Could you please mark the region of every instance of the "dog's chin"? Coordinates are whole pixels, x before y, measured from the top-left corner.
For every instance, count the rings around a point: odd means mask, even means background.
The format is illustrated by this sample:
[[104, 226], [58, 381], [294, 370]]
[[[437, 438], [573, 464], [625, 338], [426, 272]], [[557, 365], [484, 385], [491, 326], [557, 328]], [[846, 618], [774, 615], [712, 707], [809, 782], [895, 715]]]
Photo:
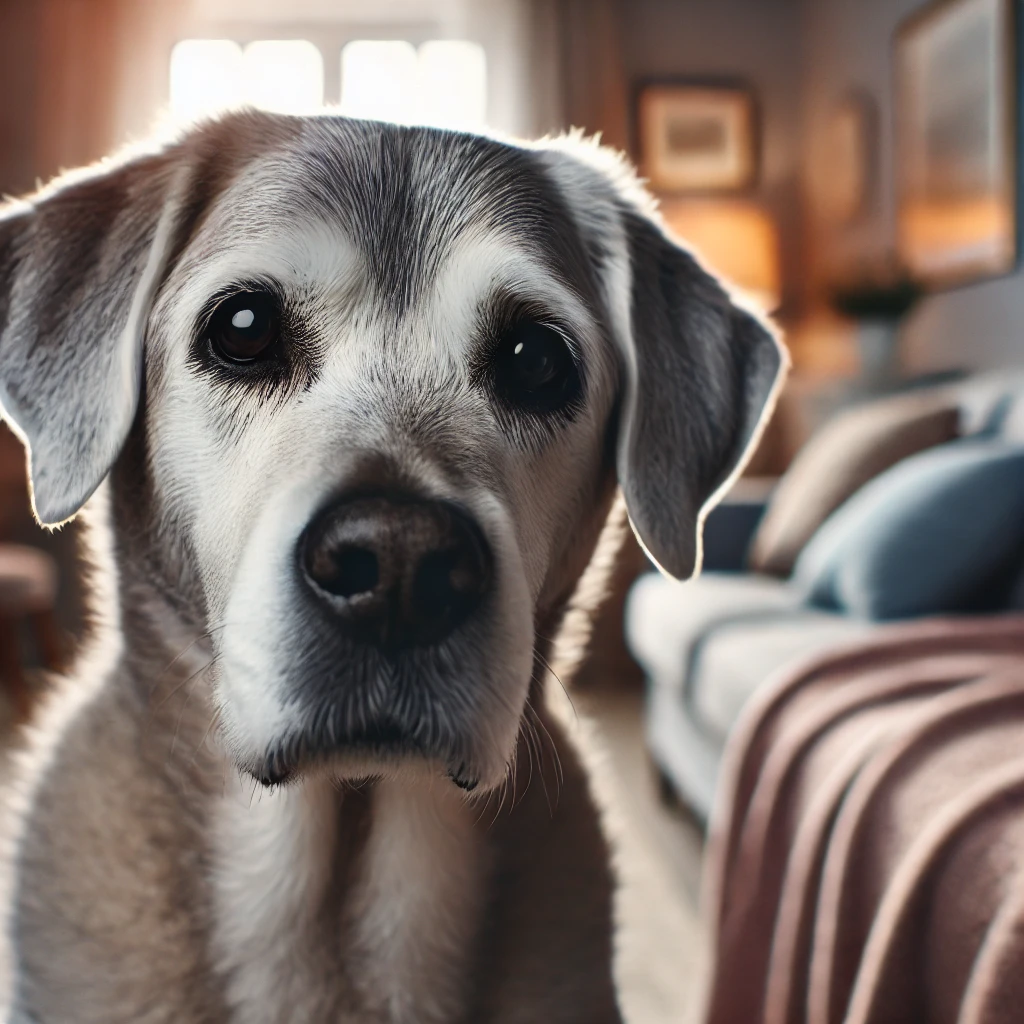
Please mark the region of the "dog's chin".
[[258, 766], [239, 764], [240, 768], [265, 788], [283, 787], [316, 777], [326, 778], [340, 785], [357, 786], [384, 779], [414, 783], [441, 779], [466, 794], [485, 795], [495, 789], [505, 777], [503, 772], [497, 780], [482, 781], [481, 774], [472, 763], [464, 759], [447, 763], [397, 749], [376, 748], [372, 750], [342, 749], [332, 754], [286, 761], [276, 755], [271, 755]]
[[380, 779], [416, 782], [441, 780], [467, 794], [486, 795], [503, 784], [509, 757], [487, 757], [470, 752], [470, 743], [439, 744], [434, 750], [427, 746], [411, 731], [390, 722], [360, 729], [326, 743], [313, 732], [299, 732], [274, 745], [260, 758], [237, 759], [238, 767], [262, 785], [269, 788], [290, 785], [311, 777], [327, 778], [340, 784], [356, 785]]
[[463, 646], [410, 651], [388, 659], [375, 651], [359, 655], [325, 645], [275, 670], [274, 681], [263, 681], [260, 663], [249, 666], [224, 658], [214, 681], [216, 702], [222, 712], [221, 733], [237, 766], [265, 786], [281, 786], [315, 774], [351, 783], [374, 778], [433, 778], [479, 796], [503, 785], [515, 750], [531, 677], [532, 661], [500, 658], [484, 664]]
[[340, 785], [356, 787], [384, 779], [416, 783], [442, 781], [467, 794], [485, 795], [497, 786], [481, 783], [480, 776], [471, 764], [463, 760], [454, 766], [420, 756], [378, 750], [373, 752], [341, 751], [329, 757], [297, 762], [292, 765], [266, 764], [255, 770], [248, 766], [240, 766], [265, 788], [289, 786], [310, 778], [325, 778]]

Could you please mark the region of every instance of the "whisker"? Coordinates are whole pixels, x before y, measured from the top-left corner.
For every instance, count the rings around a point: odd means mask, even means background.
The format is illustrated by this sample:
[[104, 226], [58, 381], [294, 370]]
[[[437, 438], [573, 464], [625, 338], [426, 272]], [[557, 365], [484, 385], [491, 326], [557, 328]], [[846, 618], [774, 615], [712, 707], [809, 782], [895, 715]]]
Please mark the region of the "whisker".
[[212, 716], [209, 724], [200, 742], [192, 756], [188, 764], [189, 768], [194, 767], [200, 752], [205, 745], [212, 731], [219, 723], [222, 713], [220, 709], [217, 709]]
[[501, 796], [489, 827], [493, 827], [504, 809], [506, 797], [510, 797], [510, 804], [509, 813], [511, 813], [515, 803], [515, 796], [518, 774], [518, 748], [513, 754], [513, 759], [507, 767], [505, 779], [502, 787]]
[[534, 716], [535, 723], [543, 732], [546, 739], [558, 772], [558, 780], [560, 785], [564, 784], [564, 773], [559, 752], [558, 747], [546, 726], [542, 717], [528, 699], [527, 704], [528, 712]]
[[197, 676], [211, 667], [219, 660], [219, 656], [214, 655], [207, 663], [186, 677], [176, 686], [157, 704], [148, 709], [148, 714], [153, 715], [158, 711], [179, 692], [186, 685], [190, 682], [196, 679]]
[[558, 683], [563, 691], [572, 709], [574, 717], [579, 721], [579, 715], [571, 695], [565, 684], [547, 659], [539, 651], [535, 651], [535, 655], [542, 664], [546, 671], [551, 674]]
[[[532, 784], [534, 764], [533, 749], [528, 731], [523, 736], [528, 757], [528, 766], [529, 772], [525, 786], [516, 801], [516, 793], [513, 793], [513, 801], [512, 810], [521, 803]], [[528, 724], [524, 718], [520, 725], [521, 732], [524, 725]]]
[[541, 763], [541, 777], [544, 782], [545, 793], [547, 797], [546, 776], [544, 766], [543, 746], [541, 734], [538, 730], [538, 726], [542, 730], [551, 754], [551, 760], [555, 769], [555, 797], [554, 808], [548, 803], [552, 814], [559, 804], [561, 791], [564, 781], [564, 774], [559, 753], [553, 739], [539, 714], [528, 700], [526, 706], [526, 713], [531, 716], [531, 727], [538, 744], [538, 756]]
[[192, 641], [179, 651], [157, 676], [150, 690], [151, 698], [168, 672], [197, 644], [204, 640], [212, 638], [214, 632], [225, 628], [232, 623], [226, 621], [216, 625], [212, 626], [197, 635]]
[[528, 722], [533, 744], [537, 754], [541, 782], [549, 812], [549, 816], [553, 816], [554, 810], [547, 785], [543, 747], [540, 735], [533, 720], [529, 717], [531, 713], [535, 719], [537, 714], [528, 701], [525, 706], [527, 714], [526, 721]]
[[194, 693], [200, 679], [204, 673], [216, 663], [218, 659], [215, 656], [209, 663], [193, 674], [192, 684], [189, 688], [182, 706], [179, 710], [171, 745], [168, 754], [168, 758], [173, 756], [178, 738], [184, 713]]

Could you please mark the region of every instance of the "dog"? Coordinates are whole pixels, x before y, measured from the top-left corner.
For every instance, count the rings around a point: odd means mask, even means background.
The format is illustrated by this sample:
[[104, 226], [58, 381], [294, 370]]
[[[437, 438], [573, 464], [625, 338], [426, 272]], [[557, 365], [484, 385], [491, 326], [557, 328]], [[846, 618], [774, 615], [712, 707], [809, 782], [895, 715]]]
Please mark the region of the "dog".
[[786, 363], [780, 341], [660, 228], [652, 201], [621, 158], [578, 136], [532, 143], [320, 115], [302, 118], [241, 110], [191, 127], [172, 140], [62, 177], [0, 215], [0, 405], [27, 449], [33, 511], [42, 525], [60, 526], [84, 507], [100, 620], [93, 641], [40, 716], [10, 786], [5, 850], [7, 1019], [22, 1022], [351, 1022], [611, 1024], [620, 1020], [613, 977], [613, 876], [600, 816], [579, 754], [542, 697], [550, 644], [620, 488], [634, 533], [661, 570], [682, 580], [699, 568], [701, 518], [741, 469], [776, 395]]

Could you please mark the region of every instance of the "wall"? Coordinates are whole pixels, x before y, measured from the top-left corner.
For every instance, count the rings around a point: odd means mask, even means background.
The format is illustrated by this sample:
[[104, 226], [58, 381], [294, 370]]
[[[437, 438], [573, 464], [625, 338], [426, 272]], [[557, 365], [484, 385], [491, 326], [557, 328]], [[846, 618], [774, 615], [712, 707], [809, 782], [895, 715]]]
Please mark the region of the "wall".
[[95, 161], [129, 138], [145, 137], [153, 125], [155, 109], [166, 100], [168, 39], [174, 40], [183, 0], [68, 0], [0, 0], [0, 194], [24, 192], [61, 170]]
[[761, 110], [762, 162], [758, 195], [775, 220], [781, 238], [785, 306], [792, 307], [799, 296], [802, 267], [802, 232], [798, 173], [800, 150], [800, 48], [801, 12], [798, 0], [623, 0], [621, 21], [622, 63], [628, 85], [648, 77], [738, 78], [751, 84]]
[[[803, 98], [804, 156], [809, 193], [807, 209], [809, 268], [824, 268], [861, 261], [884, 260], [896, 244], [893, 150], [892, 41], [894, 30], [904, 17], [923, 6], [919, 0], [803, 0]], [[903, 326], [902, 351], [907, 370], [918, 372], [962, 366], [976, 370], [1024, 364], [1024, 268], [1011, 275], [929, 295], [921, 302]], [[826, 230], [815, 209], [814, 184], [822, 172], [826, 120], [834, 105], [852, 88], [864, 89], [876, 99], [879, 115], [878, 188], [868, 212], [859, 223], [844, 231]]]
[[34, 141], [35, 137], [33, 116], [36, 96], [37, 28], [37, 11], [35, 5], [15, 0], [0, 0], [0, 195], [17, 194], [31, 188], [35, 178]]

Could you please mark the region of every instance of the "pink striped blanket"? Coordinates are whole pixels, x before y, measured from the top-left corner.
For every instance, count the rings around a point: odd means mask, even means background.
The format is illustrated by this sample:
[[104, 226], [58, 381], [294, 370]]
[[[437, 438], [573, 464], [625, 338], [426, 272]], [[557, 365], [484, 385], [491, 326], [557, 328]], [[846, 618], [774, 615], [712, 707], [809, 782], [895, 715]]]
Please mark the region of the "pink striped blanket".
[[904, 1024], [1007, 1024], [1024, 1021], [1024, 616], [966, 620], [936, 620], [882, 627], [869, 640], [819, 657], [775, 679], [752, 701], [729, 743], [708, 850], [705, 896], [716, 954], [706, 1018], [707, 1024]]

